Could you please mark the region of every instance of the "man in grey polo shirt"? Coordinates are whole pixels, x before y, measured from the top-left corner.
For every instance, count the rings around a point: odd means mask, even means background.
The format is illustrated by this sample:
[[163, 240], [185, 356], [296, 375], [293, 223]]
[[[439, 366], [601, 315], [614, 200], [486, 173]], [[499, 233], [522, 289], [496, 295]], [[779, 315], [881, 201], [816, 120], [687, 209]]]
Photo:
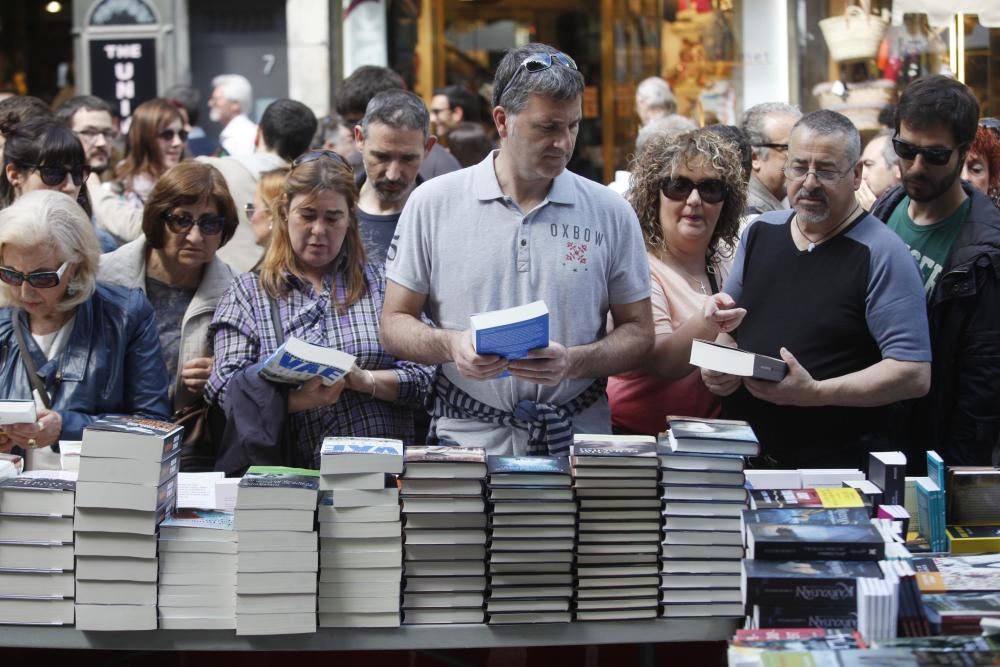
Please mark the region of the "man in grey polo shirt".
[[[388, 282], [381, 324], [382, 341], [388, 351], [398, 357], [442, 366], [435, 389], [431, 435], [443, 443], [485, 447], [490, 454], [566, 454], [574, 433], [610, 433], [610, 414], [604, 389], [606, 377], [640, 365], [652, 346], [649, 275], [642, 236], [635, 214], [623, 199], [604, 187], [566, 171], [580, 125], [583, 79], [571, 58], [544, 44], [530, 44], [508, 51], [496, 71], [492, 114], [502, 146], [478, 165], [433, 179], [415, 190], [405, 206], [387, 257]], [[517, 361], [475, 354], [468, 318], [475, 313], [522, 305], [544, 299], [550, 311], [550, 344]], [[436, 328], [421, 323], [420, 315], [426, 306]], [[609, 310], [616, 325], [609, 335], [604, 329]]]

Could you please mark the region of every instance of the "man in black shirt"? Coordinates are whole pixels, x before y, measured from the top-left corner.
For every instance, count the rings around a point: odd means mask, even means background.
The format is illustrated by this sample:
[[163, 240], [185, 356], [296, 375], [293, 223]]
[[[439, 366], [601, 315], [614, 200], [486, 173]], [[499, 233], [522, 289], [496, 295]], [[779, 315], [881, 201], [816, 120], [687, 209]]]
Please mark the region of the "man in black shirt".
[[905, 245], [879, 221], [860, 208], [854, 196], [862, 180], [859, 133], [847, 118], [833, 111], [818, 111], [801, 118], [792, 129], [785, 171], [792, 210], [764, 213], [745, 231], [730, 275], [723, 288], [748, 313], [733, 337], [722, 333], [717, 341], [785, 360], [789, 370], [785, 378], [777, 383], [702, 371], [707, 388], [724, 397], [724, 415], [749, 420], [761, 442], [764, 455], [779, 467], [861, 467], [867, 452], [886, 447], [884, 406], [926, 393], [930, 377], [930, 347], [922, 285], [917, 268]]

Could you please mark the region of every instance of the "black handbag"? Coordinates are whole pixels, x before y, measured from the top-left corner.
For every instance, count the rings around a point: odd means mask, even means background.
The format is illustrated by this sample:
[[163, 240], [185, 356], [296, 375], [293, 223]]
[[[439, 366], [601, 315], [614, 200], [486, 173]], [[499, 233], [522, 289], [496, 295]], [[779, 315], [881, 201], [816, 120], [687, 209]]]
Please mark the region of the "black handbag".
[[213, 470], [217, 455], [218, 443], [224, 428], [224, 416], [218, 408], [201, 398], [176, 411], [170, 420], [175, 424], [184, 427], [184, 436], [181, 449], [180, 470], [184, 472], [207, 472]]

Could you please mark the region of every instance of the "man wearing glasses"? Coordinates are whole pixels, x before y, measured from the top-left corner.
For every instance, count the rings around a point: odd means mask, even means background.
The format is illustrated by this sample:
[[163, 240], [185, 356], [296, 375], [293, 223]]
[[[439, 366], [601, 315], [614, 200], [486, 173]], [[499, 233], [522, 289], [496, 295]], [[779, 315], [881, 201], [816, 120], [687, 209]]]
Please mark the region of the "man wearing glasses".
[[907, 248], [890, 230], [856, 204], [855, 193], [862, 181], [860, 138], [855, 126], [843, 115], [827, 110], [810, 113], [796, 123], [790, 136], [785, 174], [793, 210], [764, 213], [744, 233], [725, 290], [748, 313], [734, 335], [721, 334], [716, 341], [784, 360], [788, 368], [785, 378], [775, 383], [702, 370], [702, 377], [711, 392], [724, 397], [723, 415], [748, 420], [760, 439], [764, 456], [779, 468], [822, 467], [863, 468], [869, 452], [887, 448], [888, 405], [926, 393], [930, 380], [930, 347], [921, 281]]
[[935, 448], [949, 465], [995, 465], [1000, 437], [1000, 275], [1000, 212], [987, 197], [959, 179], [965, 158], [977, 130], [979, 104], [967, 86], [943, 76], [934, 76], [916, 81], [904, 90], [895, 113], [893, 147], [899, 158], [903, 185], [886, 193], [871, 210], [902, 238], [919, 264], [928, 299], [930, 328], [934, 354], [931, 391], [925, 399], [911, 406], [899, 441], [909, 443], [916, 452]]
[[[500, 137], [500, 149], [472, 167], [427, 181], [412, 193], [403, 211], [387, 260], [388, 285], [380, 328], [385, 348], [398, 357], [442, 366], [435, 388], [432, 434], [443, 443], [486, 448], [489, 454], [567, 454], [573, 433], [610, 433], [610, 418], [604, 378], [639, 365], [652, 345], [649, 275], [639, 223], [627, 202], [604, 187], [567, 171], [581, 121], [584, 80], [570, 57], [544, 44], [530, 44], [508, 51], [498, 67], [494, 83], [492, 117]], [[519, 360], [477, 355], [469, 327], [472, 314], [528, 304], [543, 299], [549, 308], [549, 344]], [[419, 320], [426, 304], [435, 329]], [[611, 313], [616, 327], [605, 335], [607, 313]]]
[[747, 204], [747, 214], [756, 215], [769, 211], [781, 210], [787, 207], [784, 201], [786, 194], [785, 178], [782, 169], [784, 165], [792, 126], [801, 118], [801, 112], [795, 107], [782, 103], [763, 103], [750, 108], [744, 114], [741, 126], [748, 136], [752, 152], [752, 165]]
[[109, 103], [95, 96], [78, 96], [65, 101], [55, 112], [56, 117], [73, 131], [80, 140], [84, 150], [87, 163], [93, 173], [100, 175], [106, 173], [111, 165], [111, 160], [114, 144], [119, 135], [113, 126], [112, 109]]

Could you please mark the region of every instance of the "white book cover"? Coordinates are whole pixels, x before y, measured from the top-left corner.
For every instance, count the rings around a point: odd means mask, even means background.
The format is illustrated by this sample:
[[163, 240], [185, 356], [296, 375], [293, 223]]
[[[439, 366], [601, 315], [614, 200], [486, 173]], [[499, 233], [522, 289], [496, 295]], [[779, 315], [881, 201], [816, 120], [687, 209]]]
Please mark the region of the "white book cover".
[[290, 337], [273, 353], [265, 361], [258, 372], [261, 377], [274, 382], [297, 385], [301, 384], [316, 376], [323, 378], [323, 384], [330, 386], [341, 380], [354, 367], [355, 357], [345, 352], [308, 343], [295, 337]]

